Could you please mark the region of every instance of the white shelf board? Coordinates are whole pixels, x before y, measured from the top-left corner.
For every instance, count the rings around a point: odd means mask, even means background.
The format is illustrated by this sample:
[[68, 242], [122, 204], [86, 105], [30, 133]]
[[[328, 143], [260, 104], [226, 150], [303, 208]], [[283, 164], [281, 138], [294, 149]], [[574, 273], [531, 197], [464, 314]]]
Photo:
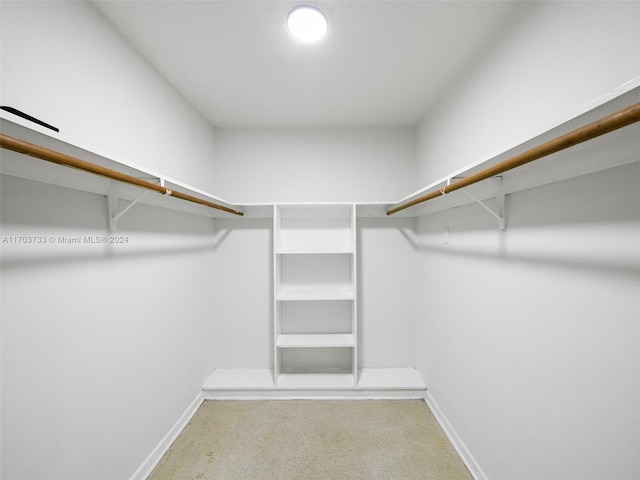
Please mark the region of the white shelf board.
[[[580, 144], [501, 174], [503, 193], [509, 194], [554, 183], [636, 162], [640, 154], [640, 122], [639, 122]], [[586, 106], [573, 117], [558, 125], [553, 126], [532, 138], [515, 145], [507, 145], [436, 181], [391, 204], [363, 207], [357, 216], [385, 216], [388, 210], [404, 202], [418, 198], [427, 193], [443, 188], [450, 179], [452, 183], [457, 179], [467, 177], [562, 135], [640, 101], [640, 87], [634, 85], [631, 90], [624, 92], [604, 103]], [[474, 203], [463, 191], [455, 191], [397, 213], [393, 217], [416, 217]], [[466, 188], [481, 201], [497, 196], [499, 184], [493, 178], [478, 183]]]
[[355, 300], [355, 293], [351, 290], [321, 291], [306, 291], [302, 290], [300, 291], [280, 291], [276, 296], [276, 301], [318, 301], [325, 300], [329, 301], [338, 300]]
[[353, 334], [348, 333], [346, 334], [280, 334], [277, 341], [277, 347], [284, 348], [314, 348], [347, 347], [355, 347], [355, 339]]
[[208, 377], [203, 386], [203, 390], [226, 390], [249, 389], [253, 390], [270, 389], [274, 389], [274, 372], [269, 369], [215, 369]]
[[345, 399], [354, 398], [366, 399], [385, 398], [425, 398], [426, 386], [418, 371], [413, 368], [390, 368], [376, 369], [364, 368], [359, 370], [357, 386], [352, 374], [280, 374], [278, 385], [274, 384], [273, 371], [269, 369], [215, 369], [203, 385], [205, 398], [214, 399], [303, 398], [341, 398]]
[[353, 249], [315, 249], [302, 248], [298, 249], [280, 249], [276, 250], [276, 255], [334, 255], [341, 254], [347, 255], [355, 253]]
[[[159, 184], [161, 178], [165, 183], [165, 187], [236, 210], [242, 210], [242, 206], [237, 206], [199, 189], [117, 158], [73, 144], [63, 135], [31, 123], [7, 112], [0, 110], [0, 130], [4, 134], [31, 143], [137, 178]], [[57, 164], [1, 148], [0, 174], [6, 175], [96, 194], [104, 195], [114, 193], [123, 200], [135, 200], [146, 189], [80, 170]], [[208, 217], [230, 218], [236, 215], [155, 192], [151, 192], [139, 201], [141, 203]]]
[[[355, 203], [357, 217], [386, 217], [386, 212], [395, 206], [446, 185], [448, 179], [468, 176], [569, 131], [640, 101], [640, 80], [636, 79], [581, 107], [563, 123], [550, 126], [535, 137], [516, 145], [507, 145], [482, 157], [462, 168], [398, 200], [386, 199], [379, 201], [326, 203], [314, 202], [293, 204], [268, 202], [246, 203], [238, 202], [232, 203], [172, 179], [163, 176], [167, 186], [244, 212], [244, 218], [273, 218], [274, 204], [284, 209], [285, 217], [324, 215], [327, 205], [346, 212]], [[524, 166], [502, 174], [504, 193], [509, 194], [636, 162], [640, 153], [640, 122]], [[128, 174], [149, 180], [162, 177], [157, 173], [139, 167], [132, 163], [76, 144], [62, 132], [57, 133], [4, 111], [0, 111], [0, 129], [3, 133]], [[104, 195], [112, 183], [107, 179], [18, 154], [2, 149], [1, 173], [8, 175]], [[415, 217], [474, 203], [464, 192], [457, 191], [397, 213], [393, 217]], [[154, 193], [145, 197], [143, 203], [210, 217], [235, 218], [232, 214]], [[467, 189], [482, 201], [496, 196], [498, 186], [495, 181], [486, 180]], [[137, 197], [142, 190], [122, 184], [122, 199], [131, 200]]]
[[413, 368], [383, 368], [379, 369], [367, 368], [362, 368], [359, 373], [358, 388], [365, 389], [380, 389], [384, 390], [389, 389], [426, 389], [426, 385], [419, 372]]

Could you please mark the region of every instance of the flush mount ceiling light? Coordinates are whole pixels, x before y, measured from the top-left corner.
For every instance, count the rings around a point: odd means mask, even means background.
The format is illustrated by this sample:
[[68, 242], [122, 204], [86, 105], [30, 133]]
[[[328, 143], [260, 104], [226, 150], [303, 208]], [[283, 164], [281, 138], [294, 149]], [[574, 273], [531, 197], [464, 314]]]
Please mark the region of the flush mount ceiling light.
[[315, 7], [308, 5], [299, 5], [291, 10], [288, 15], [288, 28], [293, 35], [300, 40], [306, 42], [314, 42], [320, 40], [326, 33], [328, 25], [327, 18], [321, 10]]

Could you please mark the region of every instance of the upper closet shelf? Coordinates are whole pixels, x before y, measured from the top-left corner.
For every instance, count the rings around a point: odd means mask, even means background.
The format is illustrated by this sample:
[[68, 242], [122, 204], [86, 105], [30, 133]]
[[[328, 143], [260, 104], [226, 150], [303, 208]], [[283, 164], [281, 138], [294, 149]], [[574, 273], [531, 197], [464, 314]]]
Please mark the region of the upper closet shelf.
[[[73, 145], [63, 140], [60, 135], [0, 109], [0, 131], [3, 136], [3, 148], [1, 152], [0, 173], [7, 175], [107, 196], [136, 203], [142, 203], [209, 217], [227, 217], [242, 216], [240, 209], [226, 201], [178, 181], [162, 176], [150, 171]], [[31, 148], [30, 144], [43, 152], [52, 151], [61, 161], [54, 163], [36, 157], [34, 153], [19, 153], [10, 148]], [[105, 172], [100, 175], [84, 170], [85, 166], [94, 172]], [[137, 185], [128, 184], [127, 178], [133, 181], [140, 181]], [[112, 173], [123, 180], [114, 179], [109, 177]]]
[[[624, 127], [562, 150], [453, 192], [435, 196], [427, 202], [417, 204], [392, 214], [399, 217], [417, 217], [477, 202], [489, 210], [499, 210], [500, 200], [504, 195], [640, 161], [640, 121]], [[608, 101], [598, 99], [567, 121], [519, 145], [506, 147], [499, 152], [491, 154], [428, 185], [400, 200], [364, 202], [356, 202], [356, 217], [387, 217], [389, 212], [408, 203], [422, 198], [431, 192], [439, 192], [453, 184], [580, 128], [640, 102], [640, 87], [632, 86], [625, 93], [607, 96]], [[231, 218], [236, 214], [153, 192], [140, 198], [141, 188], [96, 175], [54, 164], [2, 149], [0, 167], [0, 173], [94, 193], [210, 217]], [[0, 131], [4, 134], [144, 180], [160, 184], [172, 191], [185, 192], [190, 196], [219, 205], [226, 209], [240, 213], [246, 218], [272, 218], [274, 202], [234, 204], [187, 185], [125, 162], [112, 159], [65, 142], [59, 134], [0, 109]], [[484, 204], [484, 200], [497, 198], [496, 206]], [[317, 203], [309, 202], [310, 213]], [[277, 203], [284, 207], [288, 204]]]
[[[506, 149], [500, 153], [490, 155], [435, 182], [390, 205], [384, 206], [387, 213], [416, 201], [423, 199], [433, 192], [433, 198], [390, 214], [395, 216], [416, 217], [492, 198], [499, 198], [507, 194], [553, 183], [639, 161], [640, 157], [640, 117], [640, 87], [636, 87], [606, 102], [602, 101], [598, 106], [584, 106], [583, 113], [519, 145]], [[456, 183], [490, 169], [495, 171], [503, 163], [516, 159], [531, 158], [530, 162], [459, 189]], [[552, 151], [555, 146], [563, 146], [557, 151], [534, 158], [539, 152]], [[594, 138], [589, 139], [589, 132], [598, 132]], [[607, 116], [611, 130], [605, 128]]]

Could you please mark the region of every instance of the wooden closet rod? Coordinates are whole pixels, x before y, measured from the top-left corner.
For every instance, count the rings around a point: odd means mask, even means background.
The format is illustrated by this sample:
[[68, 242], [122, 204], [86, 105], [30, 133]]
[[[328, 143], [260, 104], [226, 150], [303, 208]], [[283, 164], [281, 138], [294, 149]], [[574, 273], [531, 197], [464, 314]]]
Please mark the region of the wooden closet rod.
[[494, 165], [463, 179], [454, 182], [439, 190], [433, 191], [417, 198], [401, 204], [387, 211], [387, 215], [391, 215], [416, 205], [466, 187], [473, 184], [492, 177], [560, 151], [634, 123], [640, 121], [640, 102], [574, 130]]
[[223, 211], [240, 216], [244, 215], [242, 212], [184, 193], [172, 190], [160, 185], [144, 180], [110, 169], [63, 154], [4, 134], [0, 134], [0, 147], [47, 161], [61, 165], [78, 169], [122, 182], [134, 185], [187, 201]]

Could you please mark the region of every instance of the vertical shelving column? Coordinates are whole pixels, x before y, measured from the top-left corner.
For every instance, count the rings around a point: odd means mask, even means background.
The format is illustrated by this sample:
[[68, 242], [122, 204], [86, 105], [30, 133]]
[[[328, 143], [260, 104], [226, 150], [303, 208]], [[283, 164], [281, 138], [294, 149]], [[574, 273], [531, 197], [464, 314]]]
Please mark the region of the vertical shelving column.
[[274, 213], [274, 369], [276, 386], [280, 388], [348, 388], [357, 385], [357, 333], [356, 222], [355, 205], [276, 205]]

